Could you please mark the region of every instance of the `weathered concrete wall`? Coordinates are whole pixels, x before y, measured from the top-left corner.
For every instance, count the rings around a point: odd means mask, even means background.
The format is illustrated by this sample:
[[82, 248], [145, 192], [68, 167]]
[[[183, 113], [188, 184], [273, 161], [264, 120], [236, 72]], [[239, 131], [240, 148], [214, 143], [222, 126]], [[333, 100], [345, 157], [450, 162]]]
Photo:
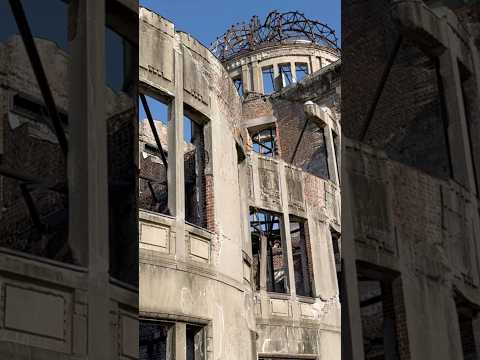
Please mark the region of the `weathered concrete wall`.
[[[0, 277], [2, 317], [5, 321], [0, 326], [0, 358], [46, 358], [67, 359], [106, 358], [134, 358], [138, 355], [137, 295], [134, 287], [121, 282], [136, 279], [138, 265], [132, 266], [137, 246], [134, 236], [130, 238], [130, 247], [124, 247], [130, 259], [117, 257], [119, 248], [109, 250], [108, 231], [108, 172], [115, 181], [119, 172], [133, 174], [135, 122], [129, 122], [135, 114], [135, 105], [126, 94], [119, 94], [105, 87], [105, 75], [100, 65], [105, 58], [96, 52], [103, 44], [95, 32], [98, 28], [104, 34], [105, 15], [100, 1], [85, 1], [80, 4], [75, 15], [76, 32], [70, 38], [69, 50], [77, 51], [75, 57], [59, 48], [56, 42], [41, 38], [34, 38], [69, 144], [69, 153], [88, 157], [88, 166], [82, 168], [80, 157], [68, 163], [58, 144], [24, 45], [19, 35], [14, 35], [0, 44], [0, 145], [2, 174], [0, 178], [0, 253]], [[33, 224], [18, 187], [25, 180], [12, 178], [7, 172], [17, 172], [34, 180], [26, 181], [43, 224], [47, 226], [48, 236], [41, 238], [38, 233], [32, 232]], [[17, 94], [31, 101], [30, 105], [15, 106], [14, 98]], [[129, 277], [120, 277], [114, 266], [116, 259]], [[107, 164], [107, 147], [117, 157]], [[44, 14], [34, 14], [37, 26], [42, 23]], [[2, 13], [7, 17], [12, 16], [7, 5], [2, 6]], [[78, 48], [79, 43], [89, 49], [88, 56]], [[84, 26], [86, 16], [89, 20], [88, 40]], [[83, 125], [91, 131], [78, 131]], [[92, 38], [98, 46], [93, 51]], [[76, 219], [89, 219], [75, 224]], [[88, 204], [93, 198], [96, 205]], [[116, 238], [118, 247], [122, 239]]]
[[[457, 312], [453, 298], [453, 289], [460, 289], [470, 301], [478, 304], [480, 297], [478, 290], [478, 251], [475, 240], [479, 235], [475, 198], [453, 181], [445, 181], [388, 159], [384, 153], [362, 144], [348, 141], [344, 151], [344, 177], [350, 179], [347, 184], [352, 194], [350, 211], [343, 216], [353, 218], [352, 229], [347, 231], [348, 236], [354, 234], [356, 260], [397, 271], [404, 280], [399, 294], [403, 293], [406, 322], [398, 325], [398, 340], [409, 349], [410, 358], [435, 358], [448, 359], [462, 357], [456, 316]], [[422, 326], [416, 326], [420, 316]], [[432, 338], [432, 334], [440, 336]]]
[[[268, 96], [246, 90], [242, 106], [242, 127], [246, 130], [247, 142], [248, 186], [249, 204], [251, 208], [272, 211], [282, 217], [285, 228], [289, 228], [289, 216], [293, 215], [306, 220], [308, 224], [309, 251], [312, 259], [310, 270], [313, 278], [313, 293], [311, 299], [298, 296], [293, 285], [287, 294], [270, 293], [261, 288], [255, 294], [257, 330], [259, 337], [257, 341], [257, 353], [263, 356], [317, 356], [321, 359], [340, 358], [340, 304], [331, 234], [332, 230], [340, 232], [340, 193], [335, 154], [340, 149], [335, 147], [332, 133], [340, 134], [339, 109], [340, 61], [333, 64], [314, 67], [315, 72], [307, 77]], [[299, 54], [312, 52], [319, 56], [325, 54], [320, 50], [285, 45], [230, 61], [225, 65], [234, 79], [237, 75], [234, 68], [248, 63], [254, 72], [264, 66], [292, 63], [305, 61]], [[256, 131], [269, 126], [275, 127], [277, 150], [273, 157], [265, 157], [255, 153], [252, 146], [252, 136]], [[291, 255], [290, 233], [285, 230], [287, 259]], [[293, 268], [289, 267], [290, 284], [295, 284]], [[242, 72], [244, 87], [248, 73]], [[329, 53], [330, 60], [338, 60], [336, 56]], [[292, 167], [292, 157], [296, 147], [296, 152]], [[290, 257], [286, 263], [293, 262]], [[249, 241], [247, 247], [252, 248]]]
[[[190, 226], [183, 221], [183, 202], [179, 202], [176, 208], [176, 219], [142, 210], [140, 225], [140, 313], [147, 318], [183, 321], [188, 318], [190, 322], [207, 325], [207, 359], [245, 359], [253, 350], [251, 331], [255, 331], [255, 323], [253, 315], [253, 299], [248, 284], [244, 279], [242, 250], [244, 239], [242, 229], [245, 218], [241, 213], [240, 188], [237, 167], [236, 135], [234, 129], [240, 123], [241, 109], [240, 98], [222, 65], [211, 53], [188, 34], [175, 32], [173, 24], [146, 9], [140, 8], [141, 46], [153, 50], [140, 53], [140, 79], [144, 92], [177, 106], [176, 112], [185, 105], [185, 110], [189, 117], [203, 125], [206, 159], [205, 170], [208, 222], [208, 230]], [[169, 169], [176, 166], [170, 157], [176, 142], [171, 134], [174, 122], [183, 121], [183, 116], [178, 111], [170, 118], [168, 134]], [[185, 191], [179, 182], [174, 185], [169, 181], [169, 195], [174, 197]], [[183, 156], [177, 159], [183, 168]], [[177, 68], [174, 72], [173, 59]]]
[[[262, 116], [254, 104], [250, 114], [231, 81], [232, 75], [212, 54], [188, 34], [175, 31], [174, 25], [151, 11], [140, 8], [141, 47], [146, 49], [140, 56], [140, 91], [161, 101], [170, 107], [168, 130], [160, 129], [162, 141], [168, 149], [168, 191], [171, 217], [143, 209], [140, 214], [140, 313], [146, 319], [195, 323], [205, 326], [207, 333], [207, 359], [255, 359], [257, 355], [316, 356], [322, 359], [340, 358], [340, 309], [334, 257], [330, 229], [340, 230], [340, 197], [338, 183], [321, 179], [279, 159], [262, 158], [250, 152], [246, 122], [256, 116]], [[249, 206], [280, 212], [286, 220], [284, 232], [289, 240], [288, 222], [289, 214], [300, 216], [308, 221], [309, 248], [312, 254], [311, 272], [314, 278], [314, 296], [310, 298], [297, 297], [293, 288], [289, 294], [279, 295], [253, 291], [252, 247], [249, 230]], [[186, 175], [181, 154], [185, 151], [179, 126], [184, 113], [203, 126], [206, 156], [205, 173], [208, 220], [204, 228], [195, 227], [184, 222], [183, 181]], [[336, 94], [335, 85], [319, 86], [325, 82], [323, 75], [299, 86], [310, 94], [301, 99], [301, 89], [282, 99], [284, 108], [290, 108], [292, 135], [285, 134], [286, 139], [300, 133], [299, 124], [308, 116], [314, 122], [322, 119], [339, 132], [338, 122], [330, 120], [303, 105], [306, 100], [317, 100], [312, 106], [333, 105], [330, 96]], [[314, 56], [324, 53], [316, 48], [292, 46], [292, 49], [270, 49], [271, 54], [263, 60], [277, 63], [288, 59], [309, 63], [316, 70], [321, 64], [312, 65], [311, 61], [320, 61]], [[140, 141], [153, 143], [145, 123]], [[269, 108], [263, 115], [272, 117], [272, 101], [260, 99]], [[292, 266], [289, 282], [295, 285]], [[277, 126], [288, 126], [287, 119]], [[288, 262], [293, 265], [290, 248]], [[286, 57], [277, 57], [282, 51]]]

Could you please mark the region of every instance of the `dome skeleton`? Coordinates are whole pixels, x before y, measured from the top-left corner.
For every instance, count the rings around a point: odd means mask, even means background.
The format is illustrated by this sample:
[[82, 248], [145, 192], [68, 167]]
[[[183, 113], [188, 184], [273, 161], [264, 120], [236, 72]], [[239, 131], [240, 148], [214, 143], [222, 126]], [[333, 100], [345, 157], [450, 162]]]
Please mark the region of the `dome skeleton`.
[[268, 44], [285, 43], [293, 43], [297, 41], [306, 41], [321, 46], [330, 48], [336, 51], [339, 51], [338, 40], [333, 29], [327, 25], [318, 21], [306, 18], [305, 15], [297, 11], [281, 13], [277, 11], [272, 11], [267, 16], [264, 23], [261, 24], [258, 16], [253, 16], [249, 23], [238, 23], [232, 26], [221, 36], [216, 39], [211, 45], [210, 49], [222, 62], [230, 59], [240, 53], [250, 51]]

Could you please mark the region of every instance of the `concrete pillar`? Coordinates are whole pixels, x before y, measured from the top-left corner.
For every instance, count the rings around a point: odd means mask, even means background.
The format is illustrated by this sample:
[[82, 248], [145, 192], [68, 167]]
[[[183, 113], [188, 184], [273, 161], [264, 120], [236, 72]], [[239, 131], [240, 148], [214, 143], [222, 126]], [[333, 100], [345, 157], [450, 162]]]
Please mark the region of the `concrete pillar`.
[[284, 241], [286, 252], [287, 263], [288, 273], [288, 279], [290, 294], [291, 299], [294, 300], [296, 297], [295, 278], [294, 269], [292, 244], [291, 243], [290, 229], [289, 208], [288, 191], [285, 172], [285, 168], [283, 163], [280, 163], [278, 167], [280, 189], [282, 208], [283, 218], [281, 230]]
[[324, 128], [325, 139], [326, 143], [327, 155], [327, 160], [330, 178], [335, 184], [339, 185], [339, 177], [336, 156], [336, 150], [335, 145], [333, 140], [333, 136], [331, 127], [327, 125]]
[[[480, 51], [476, 46], [474, 42], [474, 38], [470, 36], [469, 41], [469, 45], [471, 53], [474, 81], [476, 85], [476, 102], [480, 104]], [[473, 161], [475, 162], [475, 166], [476, 176], [477, 182], [480, 182], [480, 125], [478, 122], [472, 121], [470, 125], [470, 130], [472, 133], [472, 140], [477, 138], [477, 141], [473, 141], [472, 147]], [[473, 26], [470, 24], [469, 29], [473, 32]], [[478, 187], [480, 191], [480, 184], [477, 183], [477, 187]]]
[[168, 141], [169, 145], [168, 162], [170, 165], [168, 169], [168, 195], [169, 208], [176, 221], [175, 229], [176, 233], [175, 239], [176, 251], [176, 258], [179, 259], [185, 258], [186, 254], [185, 243], [185, 199], [184, 176], [184, 151], [183, 128], [183, 119], [184, 115], [183, 106], [183, 47], [182, 52], [174, 49], [175, 85], [174, 99], [171, 104], [170, 119], [168, 129]]
[[440, 69], [445, 95], [448, 118], [448, 138], [452, 162], [453, 178], [463, 185], [472, 192], [476, 193], [475, 181], [470, 147], [468, 135], [468, 126], [465, 113], [460, 75], [456, 56], [451, 49], [447, 49], [440, 57]]
[[290, 64], [292, 76], [292, 82], [296, 83], [297, 81], [296, 73], [296, 69], [295, 62], [291, 62]]
[[274, 91], [276, 91], [280, 90], [283, 86], [283, 80], [279, 72], [279, 69], [278, 64], [273, 64], [273, 69], [274, 87]]
[[69, 104], [70, 129], [68, 161], [69, 191], [69, 239], [75, 255], [82, 265], [88, 265], [88, 305], [87, 350], [89, 359], [108, 359], [112, 357], [111, 346], [105, 346], [105, 339], [112, 339], [109, 311], [110, 307], [109, 284], [109, 242], [107, 136], [105, 102], [105, 72], [104, 68], [105, 30], [105, 2], [96, 0], [75, 1], [71, 6], [78, 6], [78, 19], [76, 25], [75, 37], [71, 40]]
[[251, 66], [252, 78], [253, 83], [252, 86], [251, 90], [255, 92], [262, 93], [263, 93], [263, 86], [262, 71], [258, 63], [258, 61], [254, 61]]
[[[343, 278], [342, 285], [343, 289], [342, 306], [342, 358], [356, 360], [364, 360], [364, 354], [360, 309], [360, 301], [358, 291], [358, 284], [356, 262], [354, 232], [354, 221], [352, 211], [353, 207], [352, 200], [354, 195], [351, 190], [351, 185], [349, 180], [348, 165], [344, 158], [342, 172], [342, 266], [342, 274]], [[346, 143], [344, 138], [343, 144]]]
[[263, 235], [261, 235], [260, 240], [261, 251], [260, 256], [260, 291], [266, 293], [267, 289], [267, 278], [266, 280], [267, 274], [267, 238]]
[[243, 92], [244, 94], [250, 91], [251, 87], [250, 80], [250, 76], [248, 66], [247, 64], [243, 64], [241, 68], [242, 75], [242, 80]]
[[186, 323], [180, 322], [176, 322], [175, 325], [175, 360], [186, 360]]

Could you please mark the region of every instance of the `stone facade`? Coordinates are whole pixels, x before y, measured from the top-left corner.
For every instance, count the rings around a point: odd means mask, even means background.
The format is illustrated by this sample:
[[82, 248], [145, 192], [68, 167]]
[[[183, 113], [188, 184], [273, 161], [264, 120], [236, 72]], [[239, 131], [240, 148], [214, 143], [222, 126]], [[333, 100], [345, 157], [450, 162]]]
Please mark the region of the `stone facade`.
[[[1, 306], [0, 343], [0, 358], [27, 359], [138, 359], [138, 268], [136, 160], [137, 149], [136, 104], [131, 79], [117, 72], [114, 76], [124, 82], [121, 89], [106, 83], [106, 65], [116, 69], [118, 64], [103, 64], [106, 58], [103, 49], [111, 46], [112, 34], [105, 36], [107, 23], [119, 33], [129, 33], [133, 44], [138, 27], [138, 3], [88, 0], [79, 2], [46, 1], [41, 3], [21, 1], [33, 36], [35, 47], [26, 44], [25, 35], [20, 34], [9, 3], [1, 2], [0, 11], [4, 19], [0, 49], [0, 299]], [[31, 64], [43, 67], [62, 129], [66, 134], [68, 151], [64, 151], [52, 124], [53, 113], [46, 100], [48, 91], [41, 88], [38, 73]], [[133, 47], [124, 53], [125, 58], [136, 59], [137, 49]], [[32, 61], [29, 54], [36, 49], [41, 62]], [[138, 65], [134, 63], [132, 77], [137, 78]], [[45, 24], [53, 18], [57, 20], [54, 24]]]
[[344, 282], [345, 292], [343, 357], [350, 359], [477, 359], [480, 353], [478, 331], [478, 308], [480, 304], [478, 240], [480, 236], [478, 197], [479, 134], [478, 129], [480, 95], [478, 25], [473, 21], [479, 9], [473, 4], [422, 1], [346, 2], [342, 16], [344, 33], [343, 44], [345, 60], [342, 75], [343, 94], [342, 103], [342, 197]]
[[[148, 9], [140, 8], [140, 45], [145, 51], [140, 52], [140, 92], [153, 100], [148, 107], [158, 110], [158, 102], [168, 108], [168, 121], [159, 126], [160, 115], [151, 114], [159, 134], [161, 148], [168, 152], [167, 172], [159, 154], [150, 153], [151, 164], [141, 163], [140, 174], [158, 177], [149, 182], [166, 181], [166, 188], [143, 191], [147, 204], [162, 194], [168, 198], [168, 209], [140, 208], [140, 359], [170, 359], [170, 354], [175, 354], [175, 359], [268, 359], [273, 358], [340, 359], [340, 307], [333, 237], [340, 233], [339, 147], [340, 143], [339, 90], [340, 85], [338, 52], [310, 44], [292, 43], [262, 49], [222, 63], [190, 35], [176, 31], [173, 24]], [[205, 163], [188, 163], [186, 156], [184, 114], [192, 120], [198, 130], [191, 143], [200, 138], [202, 143], [193, 147], [194, 157], [204, 157]], [[293, 74], [296, 64], [306, 64], [305, 78], [282, 79], [278, 66], [288, 63]], [[187, 219], [189, 208], [199, 203], [206, 208], [206, 224], [193, 224]], [[145, 121], [140, 130], [140, 151], [157, 145], [151, 135], [151, 129]], [[276, 88], [272, 94], [263, 94], [262, 71], [265, 67], [271, 68]], [[267, 220], [255, 221], [257, 214], [272, 219], [269, 238], [262, 231], [258, 239], [254, 228], [263, 228]], [[204, 196], [191, 200], [189, 184], [197, 184], [199, 177], [205, 179], [199, 193]], [[235, 87], [240, 81], [239, 93]]]

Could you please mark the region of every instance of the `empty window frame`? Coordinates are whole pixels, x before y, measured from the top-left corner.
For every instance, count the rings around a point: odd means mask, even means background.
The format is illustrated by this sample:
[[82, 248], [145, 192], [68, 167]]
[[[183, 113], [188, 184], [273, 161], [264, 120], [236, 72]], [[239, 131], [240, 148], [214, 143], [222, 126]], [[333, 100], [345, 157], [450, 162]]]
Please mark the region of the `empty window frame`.
[[[139, 348], [139, 356], [140, 360], [175, 360], [175, 349], [183, 348], [185, 352], [184, 356], [178, 353], [177, 357], [184, 358], [187, 360], [206, 360], [206, 335], [205, 326], [195, 324], [166, 322], [143, 320], [140, 321]], [[185, 331], [185, 336], [180, 336], [183, 334], [176, 334], [175, 331]], [[185, 343], [176, 343], [184, 339]]]
[[[288, 293], [288, 267], [287, 256], [281, 229], [282, 224], [280, 216], [274, 213], [262, 210], [258, 210], [252, 209], [250, 213], [250, 228], [252, 245], [253, 265], [253, 275], [257, 291], [264, 286], [268, 292], [279, 293]], [[262, 280], [265, 276], [265, 284], [262, 284]], [[261, 271], [265, 271], [264, 275]]]
[[268, 157], [275, 157], [277, 148], [276, 139], [276, 130], [275, 125], [266, 129], [261, 130], [257, 132], [252, 135], [252, 148], [254, 152], [262, 155]]
[[[408, 357], [408, 337], [405, 327], [401, 326], [404, 314], [403, 299], [401, 280], [398, 276], [390, 274], [384, 269], [373, 268], [367, 264], [358, 264], [357, 267], [360, 310], [364, 348], [364, 356], [365, 360], [375, 360], [379, 359], [390, 360], [396, 360], [400, 359], [399, 350]], [[406, 333], [399, 334], [398, 331]]]
[[166, 323], [151, 321], [140, 321], [139, 348], [139, 360], [173, 360], [175, 347], [174, 346], [174, 323]]
[[132, 55], [134, 48], [129, 41], [110, 28], [106, 26], [105, 35], [105, 43], [106, 47], [105, 52], [105, 62], [106, 60], [105, 73], [107, 86], [115, 92], [131, 93], [134, 89], [136, 85], [135, 78], [136, 73], [131, 66], [134, 62]]
[[139, 163], [138, 116], [138, 16], [132, 11], [120, 12], [125, 9], [115, 1], [106, 1], [105, 52], [105, 101], [108, 142], [108, 186], [110, 261], [110, 274], [117, 279], [135, 286], [138, 285], [138, 168]]
[[185, 115], [183, 124], [184, 134], [184, 168], [185, 190], [185, 220], [190, 223], [200, 227], [206, 227], [207, 223], [206, 218], [206, 199], [205, 176], [205, 152], [204, 127], [199, 122], [192, 120], [189, 116]]
[[462, 351], [464, 360], [473, 360], [478, 358], [477, 344], [475, 335], [474, 322], [478, 316], [479, 308], [466, 299], [459, 291], [455, 291], [455, 301], [458, 318]]
[[297, 82], [302, 80], [304, 78], [309, 74], [308, 65], [307, 63], [296, 63], [295, 66], [296, 80]]
[[274, 73], [273, 66], [269, 66], [267, 67], [262, 68], [262, 69], [263, 91], [265, 95], [269, 95], [276, 91]]
[[[68, 242], [69, 206], [68, 194], [67, 153], [68, 140], [65, 135], [67, 115], [60, 112], [60, 108], [69, 109], [69, 79], [70, 57], [68, 43], [69, 32], [68, 22], [69, 4], [58, 0], [47, 0], [40, 2], [31, 0], [14, 2], [0, 1], [0, 12], [2, 16], [0, 27], [0, 46], [4, 53], [8, 48], [22, 57], [4, 57], [5, 66], [11, 68], [10, 72], [4, 74], [0, 87], [10, 93], [25, 93], [26, 97], [15, 95], [12, 99], [12, 108], [2, 107], [1, 117], [9, 120], [9, 125], [3, 127], [0, 149], [2, 153], [0, 164], [1, 169], [0, 176], [0, 206], [2, 213], [0, 220], [0, 246], [63, 262], [86, 265], [81, 254], [75, 254]], [[25, 17], [25, 23], [17, 22], [11, 9], [15, 7], [16, 17]], [[55, 71], [46, 71], [49, 63], [55, 63]], [[31, 58], [27, 55], [37, 53], [40, 61]], [[16, 66], [7, 63], [15, 58], [17, 62]], [[57, 184], [54, 186], [44, 186], [40, 184]], [[55, 90], [48, 84], [56, 84]], [[31, 33], [31, 37], [27, 33], [27, 26]], [[22, 80], [12, 82], [13, 78]], [[34, 42], [38, 46], [30, 46]]]
[[139, 99], [139, 119], [138, 117], [139, 131], [140, 169], [139, 184], [139, 207], [151, 211], [157, 212], [163, 214], [170, 215], [168, 204], [168, 181], [167, 176], [168, 162], [168, 120], [169, 106], [151, 97], [144, 95], [144, 100], [142, 100], [142, 94]]
[[282, 82], [282, 86], [284, 87], [289, 85], [293, 82], [293, 78], [292, 73], [291, 64], [287, 63], [289, 64], [279, 64], [279, 72], [281, 76]]
[[240, 77], [238, 77], [233, 79], [234, 85], [238, 93], [242, 98], [244, 94], [242, 78]]
[[188, 324], [186, 326], [186, 360], [206, 360], [206, 336], [204, 327], [196, 325]]
[[310, 136], [310, 141], [305, 142], [304, 146], [306, 146], [307, 152], [310, 146], [311, 152], [312, 150], [309, 161], [307, 163], [307, 170], [313, 174], [322, 178], [325, 179], [331, 180], [331, 175], [329, 170], [328, 161], [328, 156], [327, 143], [325, 133], [326, 128], [318, 126], [316, 123], [311, 123], [309, 138]]
[[308, 237], [307, 224], [305, 220], [290, 215], [290, 235], [292, 247], [293, 259], [293, 266], [295, 282], [296, 293], [301, 296], [312, 297], [312, 265], [310, 243]]
[[333, 251], [335, 263], [337, 278], [338, 285], [340, 290], [341, 282], [341, 250], [340, 235], [337, 231], [331, 230], [331, 235]]

